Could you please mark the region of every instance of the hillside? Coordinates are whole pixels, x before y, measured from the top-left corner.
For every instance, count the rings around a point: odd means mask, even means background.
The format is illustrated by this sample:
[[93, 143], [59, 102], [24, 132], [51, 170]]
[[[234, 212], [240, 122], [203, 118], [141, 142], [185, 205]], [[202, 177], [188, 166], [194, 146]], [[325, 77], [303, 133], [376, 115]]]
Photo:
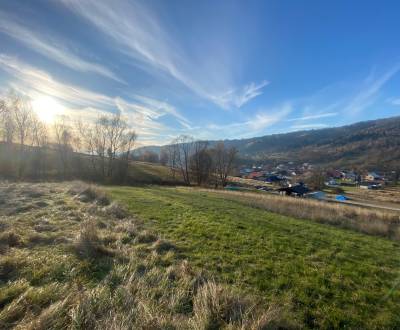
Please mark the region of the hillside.
[[[224, 141], [226, 145], [236, 147], [239, 151], [239, 156], [242, 162], [254, 161], [275, 163], [283, 161], [308, 162], [331, 167], [339, 166], [360, 166], [369, 169], [390, 169], [397, 168], [400, 157], [400, 117], [363, 122], [341, 127], [312, 130], [270, 135], [246, 139]], [[157, 151], [157, 147], [147, 147], [153, 151]], [[146, 149], [141, 148], [136, 152], [141, 152]], [[212, 145], [216, 141], [211, 141]]]
[[[55, 147], [51, 145], [42, 149], [37, 147], [27, 146], [24, 147], [23, 156], [24, 161], [23, 174], [24, 178], [31, 180], [52, 180], [81, 179], [98, 182], [101, 181], [98, 176], [93, 170], [93, 160], [89, 155], [77, 152], [70, 152], [66, 161], [67, 174], [63, 176], [61, 169], [61, 161], [59, 152]], [[126, 178], [126, 183], [137, 184], [178, 184], [182, 182], [178, 174], [173, 178], [168, 167], [157, 164], [138, 161], [130, 161]], [[18, 166], [20, 147], [18, 144], [8, 145], [0, 141], [0, 179], [16, 179]], [[99, 163], [101, 158], [95, 157], [95, 162]]]

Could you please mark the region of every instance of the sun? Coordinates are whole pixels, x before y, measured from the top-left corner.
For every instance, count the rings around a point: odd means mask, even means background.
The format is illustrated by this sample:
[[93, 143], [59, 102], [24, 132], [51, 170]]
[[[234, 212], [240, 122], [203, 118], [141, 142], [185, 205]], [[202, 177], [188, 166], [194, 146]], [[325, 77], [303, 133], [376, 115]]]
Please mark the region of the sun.
[[35, 98], [32, 103], [33, 110], [35, 111], [38, 116], [40, 120], [46, 123], [51, 123], [53, 122], [55, 117], [58, 115], [62, 114], [64, 111], [64, 107], [53, 98], [48, 96], [40, 96], [36, 98]]

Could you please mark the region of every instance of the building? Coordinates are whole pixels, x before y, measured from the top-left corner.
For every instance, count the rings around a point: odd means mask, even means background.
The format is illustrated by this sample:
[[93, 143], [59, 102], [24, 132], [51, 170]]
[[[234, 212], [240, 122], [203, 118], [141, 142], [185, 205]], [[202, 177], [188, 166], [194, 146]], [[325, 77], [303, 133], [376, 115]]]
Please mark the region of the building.
[[383, 180], [383, 177], [378, 174], [375, 172], [371, 172], [369, 173], [365, 176], [365, 180], [368, 181], [379, 181]]

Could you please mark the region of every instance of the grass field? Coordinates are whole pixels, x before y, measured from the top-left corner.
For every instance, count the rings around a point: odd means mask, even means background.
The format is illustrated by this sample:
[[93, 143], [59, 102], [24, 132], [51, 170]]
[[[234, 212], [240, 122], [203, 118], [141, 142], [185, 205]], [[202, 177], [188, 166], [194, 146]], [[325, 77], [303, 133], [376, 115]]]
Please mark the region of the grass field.
[[144, 221], [145, 227], [158, 232], [167, 239], [172, 241], [196, 267], [208, 270], [219, 280], [234, 284], [261, 297], [267, 301], [278, 301], [291, 307], [293, 314], [305, 327], [336, 328], [340, 327], [361, 328], [400, 328], [400, 315], [397, 310], [400, 305], [400, 243], [393, 241], [327, 225], [276, 214], [251, 206], [247, 203], [232, 199], [222, 194], [187, 188], [148, 187], [144, 188], [122, 187], [112, 187], [107, 190], [115, 199], [126, 205], [130, 212]]
[[173, 178], [169, 167], [158, 164], [135, 161], [130, 162], [130, 169], [129, 174], [132, 180], [137, 183], [152, 184], [175, 184], [181, 182], [179, 174], [176, 175], [175, 179]]
[[267, 304], [256, 297], [245, 294], [234, 287], [216, 282], [206, 274], [196, 271], [180, 254], [175, 245], [158, 237], [156, 233], [146, 230], [139, 219], [131, 217], [124, 208], [113, 202], [99, 189], [79, 183], [48, 183], [32, 184], [0, 182], [0, 329], [58, 330], [63, 329], [155, 329], [199, 330], [204, 329], [242, 329], [259, 330], [279, 326], [292, 326], [295, 322], [283, 319], [285, 307], [274, 303]]

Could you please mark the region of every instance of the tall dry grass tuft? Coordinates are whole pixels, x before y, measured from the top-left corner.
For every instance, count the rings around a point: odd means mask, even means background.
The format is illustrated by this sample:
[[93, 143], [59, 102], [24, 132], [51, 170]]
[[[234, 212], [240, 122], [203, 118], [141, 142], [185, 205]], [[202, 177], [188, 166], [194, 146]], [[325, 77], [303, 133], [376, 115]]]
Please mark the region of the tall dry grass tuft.
[[106, 250], [102, 245], [102, 240], [99, 236], [97, 230], [97, 225], [94, 219], [90, 218], [82, 223], [80, 231], [76, 239], [75, 245], [75, 249], [78, 255], [83, 258], [95, 258], [101, 255], [106, 254]]
[[75, 198], [82, 202], [87, 203], [92, 202], [96, 202], [97, 205], [106, 206], [110, 204], [110, 200], [104, 191], [95, 185], [89, 185], [82, 182], [77, 181], [70, 185], [67, 191], [69, 194], [75, 196]]
[[229, 199], [236, 200], [251, 206], [264, 209], [272, 212], [297, 218], [306, 219], [354, 230], [367, 234], [386, 237], [395, 240], [400, 240], [400, 215], [395, 212], [376, 210], [335, 203], [330, 203], [306, 199], [266, 194], [260, 194], [226, 191], [216, 192], [212, 190], [207, 191]]

